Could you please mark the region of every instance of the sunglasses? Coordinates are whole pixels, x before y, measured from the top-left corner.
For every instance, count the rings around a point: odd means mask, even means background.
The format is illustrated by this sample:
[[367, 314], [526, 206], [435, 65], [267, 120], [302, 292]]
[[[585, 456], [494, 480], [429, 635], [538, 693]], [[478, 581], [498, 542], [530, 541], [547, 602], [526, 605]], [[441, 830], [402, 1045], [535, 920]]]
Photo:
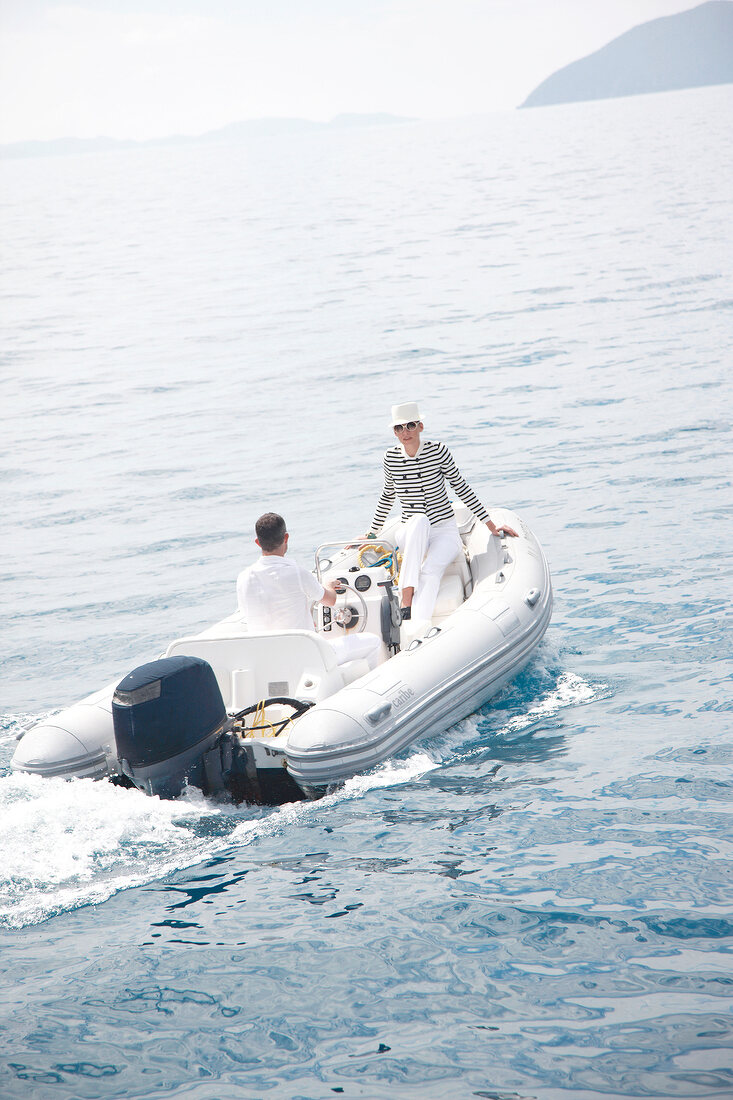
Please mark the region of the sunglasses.
[[396, 424], [393, 427], [396, 432], [401, 433], [406, 430], [411, 431], [415, 430], [419, 422], [411, 421], [406, 423]]

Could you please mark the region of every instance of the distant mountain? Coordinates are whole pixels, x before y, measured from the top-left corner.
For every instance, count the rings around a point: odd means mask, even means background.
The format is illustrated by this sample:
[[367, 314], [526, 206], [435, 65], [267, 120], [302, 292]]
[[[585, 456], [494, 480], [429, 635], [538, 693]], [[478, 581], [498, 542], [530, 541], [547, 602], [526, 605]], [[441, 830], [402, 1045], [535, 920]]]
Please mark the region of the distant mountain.
[[210, 131], [196, 138], [182, 139], [163, 139], [167, 141], [178, 140], [198, 141], [245, 140], [253, 136], [262, 135], [288, 134], [299, 132], [396, 124], [413, 120], [388, 114], [341, 114], [336, 116], [329, 122], [319, 122], [298, 118], [266, 118], [237, 122], [216, 130]]
[[76, 153], [88, 153], [130, 147], [138, 143], [127, 141], [121, 141], [109, 138], [98, 137], [90, 139], [67, 138], [43, 141], [26, 141], [0, 145], [0, 157], [29, 157], [51, 155], [64, 155]]
[[413, 121], [408, 118], [381, 113], [377, 114], [340, 114], [328, 122], [318, 122], [297, 118], [267, 118], [241, 121], [197, 136], [176, 135], [143, 141], [121, 140], [103, 137], [90, 139], [68, 138], [45, 141], [27, 141], [0, 145], [0, 157], [11, 158], [96, 152], [157, 145], [180, 145], [184, 144], [244, 141], [258, 137], [348, 128], [390, 125]]
[[733, 2], [729, 0], [711, 0], [681, 14], [656, 19], [638, 26], [620, 36], [598, 51], [559, 70], [542, 82], [520, 106], [525, 107], [626, 96], [733, 82]]

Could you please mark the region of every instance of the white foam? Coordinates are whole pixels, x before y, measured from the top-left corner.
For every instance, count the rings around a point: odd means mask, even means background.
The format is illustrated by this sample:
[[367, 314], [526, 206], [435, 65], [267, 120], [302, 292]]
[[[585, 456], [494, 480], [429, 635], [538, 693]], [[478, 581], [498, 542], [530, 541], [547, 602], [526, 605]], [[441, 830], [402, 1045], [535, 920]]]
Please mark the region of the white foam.
[[424, 753], [416, 753], [405, 760], [385, 762], [369, 772], [349, 779], [341, 787], [317, 801], [303, 801], [290, 803], [280, 807], [266, 818], [254, 821], [245, 821], [236, 826], [229, 840], [235, 842], [250, 841], [258, 836], [272, 835], [294, 824], [304, 823], [315, 817], [320, 817], [331, 808], [351, 799], [362, 797], [372, 790], [402, 785], [440, 766]]
[[[563, 709], [593, 701], [604, 696], [608, 690], [608, 685], [601, 683], [590, 683], [575, 673], [562, 673], [551, 689], [525, 710], [511, 716], [502, 724], [488, 729], [488, 735], [493, 739], [507, 738], [528, 729], [542, 721], [555, 716]], [[474, 713], [453, 726], [430, 747], [431, 752], [442, 762], [455, 757], [455, 752], [464, 743], [480, 737], [482, 741], [482, 750], [487, 737], [487, 723], [499, 716], [501, 710], [487, 713]]]
[[525, 729], [541, 720], [552, 717], [565, 708], [586, 703], [600, 697], [608, 689], [606, 684], [592, 684], [576, 674], [563, 672], [559, 677], [555, 688], [522, 714], [513, 716], [498, 732], [505, 734]]
[[0, 745], [10, 745], [12, 754], [15, 743], [30, 729], [35, 725], [45, 720], [58, 712], [57, 710], [51, 710], [43, 713], [27, 714], [15, 714], [7, 713], [0, 715]]
[[43, 920], [55, 913], [88, 903], [102, 901], [121, 889], [142, 884], [172, 870], [197, 863], [207, 855], [212, 841], [196, 836], [189, 826], [197, 820], [219, 812], [203, 799], [198, 806], [190, 800], [167, 802], [105, 783], [88, 780], [43, 779], [15, 773], [0, 780], [0, 922], [13, 928]]
[[[0, 925], [17, 929], [82, 905], [102, 902], [121, 890], [139, 886], [166, 875], [200, 863], [224, 849], [278, 833], [329, 811], [328, 807], [365, 794], [368, 790], [402, 784], [436, 766], [426, 754], [416, 754], [405, 761], [387, 762], [368, 774], [354, 778], [320, 802], [295, 802], [273, 810], [213, 803], [195, 788], [187, 789], [181, 799], [170, 801], [88, 779], [46, 779], [17, 773], [0, 779]], [[216, 834], [192, 827], [222, 815], [233, 820], [232, 827]]]
[[439, 763], [424, 752], [418, 752], [403, 760], [385, 762], [367, 774], [356, 776], [347, 781], [341, 793], [343, 798], [359, 797], [371, 790], [402, 785], [438, 767]]
[[[228, 847], [250, 844], [259, 837], [275, 835], [328, 813], [329, 808], [381, 788], [400, 786], [435, 768], [451, 754], [451, 748], [476, 736], [487, 717], [473, 715], [450, 729], [435, 750], [415, 752], [406, 759], [387, 761], [366, 774], [358, 775], [318, 802], [294, 802], [276, 809], [240, 807], [208, 800], [196, 789], [188, 789], [180, 800], [169, 801], [92, 780], [45, 779], [17, 773], [0, 779], [0, 923], [15, 929], [85, 904], [103, 902], [118, 891], [138, 886], [200, 863]], [[571, 673], [563, 673], [550, 691], [522, 713], [514, 715], [491, 735], [510, 736], [558, 713], [561, 709], [591, 701], [605, 691], [605, 685], [594, 685]], [[206, 820], [223, 816], [228, 820], [225, 829], [207, 830]], [[28, 716], [31, 725], [39, 717]]]

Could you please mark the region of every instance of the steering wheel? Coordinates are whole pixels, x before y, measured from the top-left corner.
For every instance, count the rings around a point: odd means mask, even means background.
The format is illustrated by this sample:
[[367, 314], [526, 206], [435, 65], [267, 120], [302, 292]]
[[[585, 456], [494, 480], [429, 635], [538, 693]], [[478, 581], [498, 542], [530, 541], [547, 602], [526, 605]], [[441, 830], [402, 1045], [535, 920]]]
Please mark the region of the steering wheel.
[[[358, 633], [363, 632], [366, 626], [368, 611], [366, 603], [361, 593], [349, 585], [345, 578], [337, 578], [344, 588], [342, 592], [337, 594], [336, 602], [331, 609], [331, 624], [335, 624], [343, 628], [345, 632]], [[353, 596], [358, 602], [358, 606], [354, 606], [350, 601]], [[330, 633], [321, 626], [318, 633]]]

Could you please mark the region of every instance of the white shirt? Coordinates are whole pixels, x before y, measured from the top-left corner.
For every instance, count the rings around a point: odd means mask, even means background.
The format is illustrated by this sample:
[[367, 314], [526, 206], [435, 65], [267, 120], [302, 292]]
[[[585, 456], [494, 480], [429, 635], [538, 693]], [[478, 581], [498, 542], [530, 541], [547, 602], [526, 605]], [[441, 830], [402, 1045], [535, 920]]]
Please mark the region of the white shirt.
[[277, 555], [263, 555], [255, 563], [240, 574], [237, 581], [237, 595], [239, 610], [244, 614], [249, 630], [283, 630], [296, 629], [315, 630], [310, 607], [313, 602], [321, 599], [325, 591], [314, 575], [293, 561]]

